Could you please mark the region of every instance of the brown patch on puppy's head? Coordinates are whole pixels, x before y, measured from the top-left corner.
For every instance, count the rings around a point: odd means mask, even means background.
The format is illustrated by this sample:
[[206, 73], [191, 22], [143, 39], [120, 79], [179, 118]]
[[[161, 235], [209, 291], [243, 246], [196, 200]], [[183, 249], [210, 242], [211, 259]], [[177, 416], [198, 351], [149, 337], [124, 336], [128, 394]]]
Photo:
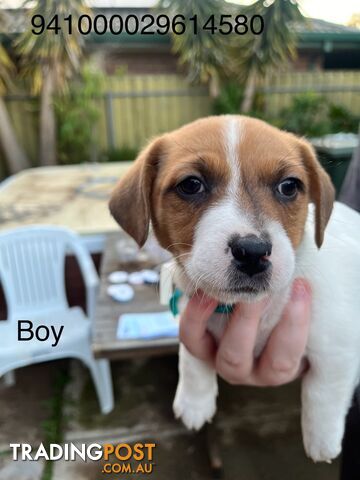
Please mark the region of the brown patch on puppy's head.
[[[229, 180], [230, 172], [226, 163], [224, 143], [221, 134], [221, 117], [211, 117], [196, 121], [175, 131], [155, 139], [141, 152], [134, 163], [119, 181], [112, 194], [110, 202], [110, 211], [120, 226], [142, 246], [147, 238], [150, 219], [154, 230], [161, 245], [172, 252], [176, 256], [191, 250], [195, 227], [204, 210], [221, 197]], [[202, 177], [212, 195], [199, 196], [195, 201], [187, 201], [180, 197], [177, 188], [180, 182], [190, 176]]]
[[[308, 202], [314, 202], [316, 210], [315, 218], [316, 222], [316, 243], [319, 248], [323, 241], [324, 231], [331, 213], [335, 195], [334, 188], [329, 177], [316, 158], [315, 152], [309, 143], [290, 133], [282, 131], [260, 120], [244, 117], [240, 117], [243, 128], [238, 155], [242, 181], [239, 187], [240, 203], [257, 218], [265, 217], [274, 219], [283, 226], [294, 248], [298, 246], [302, 239], [308, 211]], [[299, 191], [294, 199], [281, 199], [276, 193], [278, 184], [287, 179], [293, 179], [297, 181]]]
[[[225, 159], [225, 150], [221, 135], [221, 121], [218, 116], [201, 119], [172, 132], [166, 136], [166, 153], [160, 162], [156, 178], [153, 186], [152, 205], [152, 224], [157, 237], [161, 245], [170, 251], [175, 257], [190, 251], [192, 247], [196, 226], [206, 210], [223, 196], [230, 176], [230, 172]], [[201, 180], [205, 187], [203, 192], [190, 197], [181, 194], [181, 183], [190, 176]]]

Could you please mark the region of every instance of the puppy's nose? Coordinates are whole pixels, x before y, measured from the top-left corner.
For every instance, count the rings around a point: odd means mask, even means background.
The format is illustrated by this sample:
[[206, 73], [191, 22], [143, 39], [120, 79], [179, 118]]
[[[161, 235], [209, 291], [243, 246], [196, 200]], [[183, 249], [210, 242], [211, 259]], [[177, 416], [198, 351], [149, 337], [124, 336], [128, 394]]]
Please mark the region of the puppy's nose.
[[271, 264], [267, 257], [271, 256], [272, 246], [270, 241], [263, 240], [255, 235], [250, 235], [242, 237], [235, 237], [228, 244], [231, 250], [237, 268], [251, 277], [268, 269]]

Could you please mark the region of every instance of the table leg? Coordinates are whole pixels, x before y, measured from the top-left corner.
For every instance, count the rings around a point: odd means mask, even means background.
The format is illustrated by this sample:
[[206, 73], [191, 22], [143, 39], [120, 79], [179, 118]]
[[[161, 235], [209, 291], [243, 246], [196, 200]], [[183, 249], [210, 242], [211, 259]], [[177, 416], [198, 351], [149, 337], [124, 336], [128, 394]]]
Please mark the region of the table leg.
[[206, 436], [207, 450], [209, 458], [211, 470], [212, 470], [213, 478], [219, 479], [223, 477], [223, 464], [221, 456], [220, 439], [219, 431], [217, 427], [216, 416], [210, 424], [206, 424]]

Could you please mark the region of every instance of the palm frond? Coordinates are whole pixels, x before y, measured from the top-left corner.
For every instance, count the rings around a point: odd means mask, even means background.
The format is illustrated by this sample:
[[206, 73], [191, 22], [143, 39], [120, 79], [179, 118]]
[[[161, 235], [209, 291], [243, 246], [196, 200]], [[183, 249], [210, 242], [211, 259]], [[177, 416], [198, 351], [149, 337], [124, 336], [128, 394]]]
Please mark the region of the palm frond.
[[[3, 33], [0, 37], [0, 95], [4, 95], [8, 90], [14, 87], [13, 83], [13, 79], [16, 69], [14, 64], [4, 44], [5, 37]], [[5, 12], [0, 10], [0, 32], [6, 31], [6, 27], [8, 20]]]
[[231, 70], [237, 74], [240, 79], [245, 80], [250, 74], [250, 72], [255, 72], [257, 76], [263, 76], [270, 70], [278, 69], [296, 55], [296, 50], [297, 36], [293, 27], [294, 22], [305, 21], [299, 9], [297, 0], [274, 0], [270, 3], [259, 0], [252, 5], [247, 7], [247, 15], [260, 15], [264, 21], [264, 31], [259, 35], [249, 34], [232, 38], [232, 43], [229, 49], [231, 62]]
[[166, 13], [170, 18], [181, 13], [186, 19], [197, 16], [198, 32], [194, 35], [191, 23], [187, 21], [187, 27], [184, 33], [180, 35], [172, 34], [173, 52], [179, 56], [179, 62], [187, 67], [189, 74], [189, 79], [194, 82], [206, 82], [212, 77], [216, 76], [223, 67], [225, 60], [225, 53], [224, 38], [218, 33], [211, 33], [201, 28], [206, 23], [210, 16], [215, 14], [223, 10], [224, 2], [221, 0], [160, 0], [157, 5], [158, 12]]
[[91, 13], [84, 0], [36, 0], [35, 4], [29, 0], [25, 0], [25, 3], [31, 6], [27, 14], [30, 22], [30, 18], [35, 15], [42, 15], [45, 19], [45, 24], [48, 25], [52, 18], [58, 15], [60, 29], [56, 35], [53, 30], [46, 30], [40, 35], [34, 35], [30, 29], [26, 30], [20, 37], [16, 43], [16, 49], [20, 57], [23, 57], [22, 69], [24, 76], [30, 76], [32, 79], [32, 89], [37, 94], [41, 88], [42, 82], [42, 77], [41, 72], [43, 68], [52, 68], [58, 89], [66, 89], [68, 80], [72, 73], [79, 69], [84, 43], [84, 39], [75, 27], [70, 35], [68, 31], [68, 25], [63, 19], [71, 13], [74, 24], [76, 24], [80, 15]]

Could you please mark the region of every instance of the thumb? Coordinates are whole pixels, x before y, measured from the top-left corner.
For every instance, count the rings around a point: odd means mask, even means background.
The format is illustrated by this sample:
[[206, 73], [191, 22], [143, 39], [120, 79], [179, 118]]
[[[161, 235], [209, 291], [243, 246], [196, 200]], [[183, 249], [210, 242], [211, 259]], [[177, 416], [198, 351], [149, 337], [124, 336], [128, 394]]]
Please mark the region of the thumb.
[[267, 377], [262, 380], [266, 384], [278, 385], [292, 380], [299, 369], [301, 360], [305, 350], [307, 342], [310, 323], [311, 309], [311, 290], [309, 284], [303, 279], [295, 279], [292, 287], [291, 296], [279, 322], [274, 329], [259, 362], [259, 374], [261, 377], [261, 371]]

